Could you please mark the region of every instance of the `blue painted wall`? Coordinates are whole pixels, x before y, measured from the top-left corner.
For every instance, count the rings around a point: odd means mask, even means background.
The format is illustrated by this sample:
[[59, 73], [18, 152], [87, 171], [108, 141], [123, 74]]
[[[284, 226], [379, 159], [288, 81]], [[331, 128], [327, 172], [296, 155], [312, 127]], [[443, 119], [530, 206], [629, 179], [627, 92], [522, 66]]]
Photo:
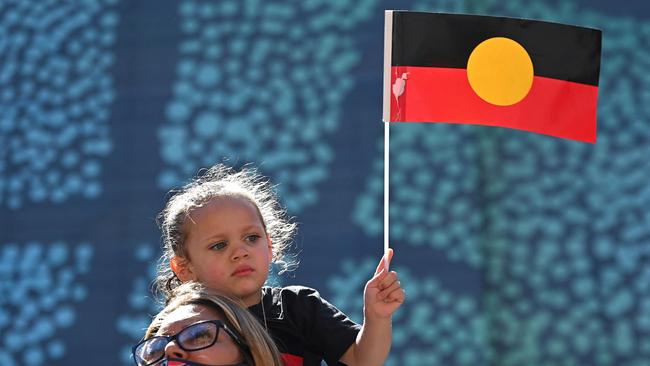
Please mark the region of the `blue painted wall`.
[[361, 321], [362, 290], [382, 252], [382, 144], [381, 103], [384, 9], [411, 9], [525, 17], [601, 28], [604, 36], [598, 112], [599, 140], [594, 146], [517, 131], [484, 127], [434, 124], [391, 127], [391, 242], [396, 251], [395, 264], [409, 299], [395, 317], [393, 350], [388, 365], [650, 365], [650, 104], [650, 5], [643, 1], [424, 1], [339, 0], [335, 1], [225, 0], [137, 1], [103, 0], [71, 2], [48, 0], [13, 1], [0, 1], [0, 365], [130, 365], [128, 347], [139, 339], [156, 308], [148, 289], [159, 253], [159, 234], [155, 221], [169, 189], [185, 182], [200, 169], [225, 160], [237, 166], [252, 161], [277, 184], [282, 200], [301, 225], [294, 250], [301, 264], [296, 271], [272, 279], [277, 284], [305, 284], [316, 288], [356, 320]]

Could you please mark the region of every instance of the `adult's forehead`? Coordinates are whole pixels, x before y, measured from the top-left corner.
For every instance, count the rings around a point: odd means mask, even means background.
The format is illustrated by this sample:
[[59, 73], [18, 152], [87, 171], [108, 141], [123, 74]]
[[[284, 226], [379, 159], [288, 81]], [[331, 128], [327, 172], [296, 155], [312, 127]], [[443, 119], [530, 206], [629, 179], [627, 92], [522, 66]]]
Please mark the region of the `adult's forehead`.
[[191, 304], [187, 304], [179, 307], [167, 314], [161, 321], [161, 325], [156, 334], [157, 335], [170, 335], [175, 334], [186, 327], [195, 323], [207, 320], [216, 320], [221, 318], [215, 310], [203, 305]]

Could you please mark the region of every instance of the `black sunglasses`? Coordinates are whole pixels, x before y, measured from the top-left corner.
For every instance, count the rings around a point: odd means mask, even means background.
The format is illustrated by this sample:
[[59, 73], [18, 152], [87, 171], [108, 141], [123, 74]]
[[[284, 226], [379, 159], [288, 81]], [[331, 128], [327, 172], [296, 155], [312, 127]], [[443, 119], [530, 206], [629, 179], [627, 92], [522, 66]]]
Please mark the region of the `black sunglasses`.
[[160, 361], [165, 357], [165, 349], [168, 343], [175, 340], [179, 347], [187, 352], [191, 352], [205, 349], [214, 345], [218, 337], [220, 329], [224, 329], [229, 336], [233, 339], [238, 347], [243, 351], [246, 356], [250, 357], [251, 353], [249, 348], [238, 334], [225, 325], [221, 320], [208, 320], [190, 325], [180, 331], [174, 335], [168, 336], [157, 336], [142, 341], [133, 347], [132, 354], [134, 360], [137, 366], [147, 366], [155, 364]]

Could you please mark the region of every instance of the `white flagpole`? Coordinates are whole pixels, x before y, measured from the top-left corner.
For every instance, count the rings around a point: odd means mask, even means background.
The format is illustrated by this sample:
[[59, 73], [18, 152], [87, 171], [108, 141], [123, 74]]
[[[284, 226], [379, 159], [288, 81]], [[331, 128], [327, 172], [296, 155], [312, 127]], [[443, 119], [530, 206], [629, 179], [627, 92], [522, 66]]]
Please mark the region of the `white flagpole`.
[[383, 219], [384, 223], [384, 241], [383, 245], [384, 257], [386, 261], [385, 266], [388, 270], [389, 234], [389, 160], [390, 156], [389, 151], [390, 135], [389, 131], [390, 119], [391, 77], [392, 48], [393, 18], [393, 11], [386, 9], [385, 14], [384, 43], [384, 76], [383, 109], [384, 137], [384, 204], [383, 202], [384, 215]]
[[[389, 148], [390, 137], [389, 128], [390, 122], [384, 122], [384, 258], [388, 261], [389, 243], [389, 173], [389, 157], [390, 159]], [[388, 262], [386, 263], [386, 268], [388, 268]]]

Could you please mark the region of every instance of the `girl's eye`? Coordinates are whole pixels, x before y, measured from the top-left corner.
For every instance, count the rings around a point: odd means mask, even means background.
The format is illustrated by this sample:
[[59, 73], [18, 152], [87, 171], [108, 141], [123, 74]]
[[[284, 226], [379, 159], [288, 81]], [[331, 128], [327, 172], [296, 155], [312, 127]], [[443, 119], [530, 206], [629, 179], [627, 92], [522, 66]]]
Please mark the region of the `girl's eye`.
[[220, 250], [224, 249], [227, 245], [228, 244], [224, 241], [216, 243], [210, 247], [211, 249], [216, 250]]
[[250, 235], [245, 238], [247, 242], [253, 243], [260, 239], [260, 236], [256, 234], [252, 234], [254, 235]]

